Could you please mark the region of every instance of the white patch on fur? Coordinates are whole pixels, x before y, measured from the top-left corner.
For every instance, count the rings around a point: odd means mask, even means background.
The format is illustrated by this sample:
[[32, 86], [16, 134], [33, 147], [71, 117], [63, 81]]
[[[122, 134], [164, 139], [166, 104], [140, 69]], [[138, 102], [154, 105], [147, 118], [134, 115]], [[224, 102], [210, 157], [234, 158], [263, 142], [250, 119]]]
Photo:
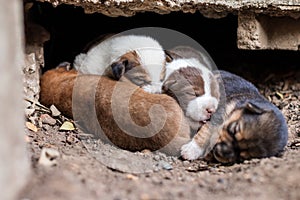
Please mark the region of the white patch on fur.
[[189, 59], [184, 58], [180, 58], [180, 59], [173, 60], [173, 61], [167, 64], [166, 69], [166, 76], [165, 80], [174, 72], [182, 68], [190, 67], [194, 67], [200, 69], [202, 72], [202, 77], [204, 81], [204, 86], [205, 94], [207, 95], [211, 95], [211, 91], [210, 84], [211, 81], [209, 77], [209, 75], [210, 73], [213, 78], [213, 75], [211, 71], [196, 59], [194, 58], [187, 58]]
[[198, 159], [198, 158], [203, 156], [205, 151], [203, 150], [205, 149], [200, 148], [198, 144], [196, 143], [194, 139], [192, 141], [186, 144], [181, 147], [181, 155], [184, 159], [189, 160], [193, 160]]
[[204, 89], [205, 93], [201, 96], [196, 98], [189, 102], [186, 111], [186, 116], [191, 119], [188, 119], [190, 125], [192, 129], [197, 130], [200, 126], [199, 121], [202, 121], [210, 119], [212, 113], [208, 113], [207, 110], [212, 110], [210, 111], [215, 112], [217, 108], [218, 104], [218, 100], [214, 97], [211, 96], [211, 90], [210, 86], [211, 80], [209, 76], [211, 73], [211, 77], [214, 77], [213, 76], [212, 72], [208, 69], [196, 59], [194, 58], [184, 59], [186, 58], [181, 58], [179, 59], [173, 60], [172, 62], [167, 64], [166, 69], [166, 79], [174, 72], [182, 68], [190, 67], [194, 67], [200, 69], [202, 72], [202, 78], [204, 82]]
[[74, 63], [74, 68], [80, 72], [86, 74], [90, 74], [105, 75], [104, 73], [107, 68], [121, 56], [131, 51], [136, 51], [137, 55], [139, 56], [139, 60], [142, 66], [150, 76], [153, 84], [157, 84], [161, 83], [160, 78], [160, 74], [162, 70], [165, 63], [165, 54], [162, 47], [156, 40], [152, 38], [147, 36], [133, 35], [126, 35], [122, 36], [112, 37], [102, 42], [98, 45], [89, 50], [86, 54], [80, 54], [75, 58]]
[[[211, 114], [215, 112], [217, 108], [218, 104], [218, 100], [214, 97], [204, 94], [206, 95], [202, 96], [196, 98], [189, 102], [187, 108], [186, 112], [186, 116], [189, 117], [195, 121], [202, 121], [210, 119], [211, 115]], [[210, 113], [206, 110], [211, 110], [212, 112], [212, 113]]]
[[162, 90], [162, 83], [154, 83], [150, 85], [149, 84], [142, 87], [144, 91], [148, 92], [149, 93], [156, 94], [160, 94]]
[[189, 66], [192, 67], [196, 67], [202, 69], [202, 67], [204, 67], [197, 59], [193, 58], [187, 58], [189, 59], [183, 58], [179, 58], [181, 59], [176, 59], [169, 63], [167, 63], [166, 68], [166, 75], [165, 80], [167, 80], [170, 75], [174, 72], [182, 68], [185, 68]]

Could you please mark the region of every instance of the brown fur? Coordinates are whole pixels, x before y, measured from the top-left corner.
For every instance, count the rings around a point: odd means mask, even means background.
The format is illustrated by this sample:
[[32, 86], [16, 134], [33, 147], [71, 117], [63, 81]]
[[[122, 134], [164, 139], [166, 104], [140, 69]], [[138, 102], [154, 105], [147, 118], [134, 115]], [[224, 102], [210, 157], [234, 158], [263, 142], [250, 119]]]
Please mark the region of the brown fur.
[[[174, 98], [180, 105], [184, 112], [186, 111], [187, 106], [189, 102], [195, 98], [196, 98], [196, 90], [198, 94], [204, 94], [204, 86], [202, 76], [198, 77], [192, 75], [195, 70], [198, 75], [201, 73], [198, 69], [194, 68], [183, 68], [173, 72], [168, 78], [163, 85], [162, 90], [162, 92]], [[184, 74], [182, 71], [189, 71], [193, 73], [190, 73]], [[196, 83], [202, 84], [200, 85], [196, 85]]]
[[196, 97], [199, 96], [203, 95], [205, 92], [204, 85], [204, 81], [202, 77], [202, 72], [200, 69], [192, 67], [188, 67], [186, 68], [182, 68], [178, 70], [181, 75], [182, 73], [182, 75], [189, 83], [193, 87], [195, 94]]
[[[64, 68], [50, 70], [43, 74], [41, 81], [41, 103], [47, 106], [54, 104], [61, 112], [67, 116], [75, 119], [78, 126], [84, 130], [91, 133], [107, 142], [111, 142], [118, 147], [132, 151], [137, 151], [145, 149], [149, 149], [153, 151], [159, 150], [170, 155], [178, 155], [181, 146], [189, 140], [189, 126], [184, 120], [183, 112], [176, 102], [170, 97], [166, 95], [149, 94], [131, 83], [117, 82], [105, 77], [93, 75], [78, 75], [74, 70], [68, 71]], [[142, 138], [137, 135], [135, 137], [126, 133], [127, 130], [135, 132], [135, 127], [130, 124], [131, 119], [125, 113], [128, 109], [133, 122], [139, 126], [147, 126], [148, 130], [143, 128]], [[162, 121], [162, 126], [154, 136], [149, 133]], [[116, 120], [125, 123], [129, 123], [125, 125], [130, 129], [125, 130], [117, 124]], [[150, 122], [151, 114], [153, 119], [154, 124]], [[155, 104], [162, 107], [155, 108]], [[126, 104], [126, 99], [130, 101]], [[163, 108], [166, 112], [161, 112]], [[113, 114], [117, 111], [117, 115]]]

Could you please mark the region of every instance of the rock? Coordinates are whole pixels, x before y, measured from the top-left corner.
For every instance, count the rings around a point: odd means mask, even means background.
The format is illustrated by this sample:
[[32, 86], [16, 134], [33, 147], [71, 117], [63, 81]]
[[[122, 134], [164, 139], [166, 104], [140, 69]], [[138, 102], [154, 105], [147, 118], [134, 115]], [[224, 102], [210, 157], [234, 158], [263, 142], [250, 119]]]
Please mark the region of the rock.
[[47, 114], [42, 114], [40, 117], [43, 124], [55, 125], [56, 124], [56, 120]]
[[53, 105], [50, 106], [50, 110], [51, 112], [53, 117], [56, 117], [60, 115], [62, 113]]
[[49, 148], [43, 148], [41, 152], [40, 159], [39, 157], [38, 164], [48, 167], [55, 166], [57, 165], [57, 160], [60, 156], [60, 154], [57, 150]]

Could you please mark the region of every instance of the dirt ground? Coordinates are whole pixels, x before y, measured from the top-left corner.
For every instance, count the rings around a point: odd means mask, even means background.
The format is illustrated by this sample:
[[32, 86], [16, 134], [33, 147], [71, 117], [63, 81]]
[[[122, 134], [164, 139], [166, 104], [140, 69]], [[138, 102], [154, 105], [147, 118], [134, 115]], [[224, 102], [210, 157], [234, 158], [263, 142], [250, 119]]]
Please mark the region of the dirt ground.
[[[58, 130], [65, 119], [62, 115], [48, 119], [41, 120], [41, 115], [47, 113], [47, 109], [36, 105], [34, 112], [29, 114], [28, 121], [37, 123], [38, 130], [30, 130], [25, 126], [29, 156], [32, 162], [32, 171], [29, 182], [20, 194], [19, 199], [27, 200], [80, 199], [112, 199], [116, 200], [137, 199], [145, 200], [150, 199], [244, 199], [273, 199], [300, 199], [300, 83], [300, 69], [294, 68], [283, 71], [268, 71], [258, 74], [256, 69], [247, 69], [242, 72], [238, 70], [234, 71], [243, 76], [254, 83], [266, 97], [281, 109], [287, 120], [289, 131], [289, 139], [287, 147], [281, 156], [262, 159], [254, 159], [238, 164], [228, 165], [222, 165], [215, 163], [209, 163], [199, 160], [191, 162], [174, 157], [168, 157], [161, 153], [141, 152], [127, 152], [102, 143], [77, 130]], [[54, 152], [48, 151], [45, 155], [49, 162], [40, 159], [42, 150], [47, 148], [54, 150]]]

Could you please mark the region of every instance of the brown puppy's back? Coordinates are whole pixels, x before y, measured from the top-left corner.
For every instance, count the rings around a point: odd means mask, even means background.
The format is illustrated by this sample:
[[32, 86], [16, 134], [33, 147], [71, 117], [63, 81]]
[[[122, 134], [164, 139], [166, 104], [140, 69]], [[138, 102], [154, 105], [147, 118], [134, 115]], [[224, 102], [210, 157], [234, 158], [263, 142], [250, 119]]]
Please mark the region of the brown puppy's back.
[[[77, 72], [73, 70], [68, 71], [63, 68], [50, 70], [43, 75], [41, 81], [41, 103], [47, 106], [54, 104], [61, 112], [70, 117], [73, 117], [77, 125], [107, 142], [111, 142], [118, 147], [132, 151], [137, 151], [145, 149], [149, 149], [153, 151], [161, 149], [161, 151], [171, 155], [178, 155], [182, 144], [186, 143], [189, 139], [189, 126], [184, 120], [183, 114], [179, 106], [172, 98], [165, 95], [150, 94], [145, 92], [133, 84], [121, 82], [117, 82], [105, 77], [92, 75], [83, 75], [77, 76]], [[157, 134], [152, 130], [157, 128]], [[163, 108], [166, 112], [161, 112]]]

